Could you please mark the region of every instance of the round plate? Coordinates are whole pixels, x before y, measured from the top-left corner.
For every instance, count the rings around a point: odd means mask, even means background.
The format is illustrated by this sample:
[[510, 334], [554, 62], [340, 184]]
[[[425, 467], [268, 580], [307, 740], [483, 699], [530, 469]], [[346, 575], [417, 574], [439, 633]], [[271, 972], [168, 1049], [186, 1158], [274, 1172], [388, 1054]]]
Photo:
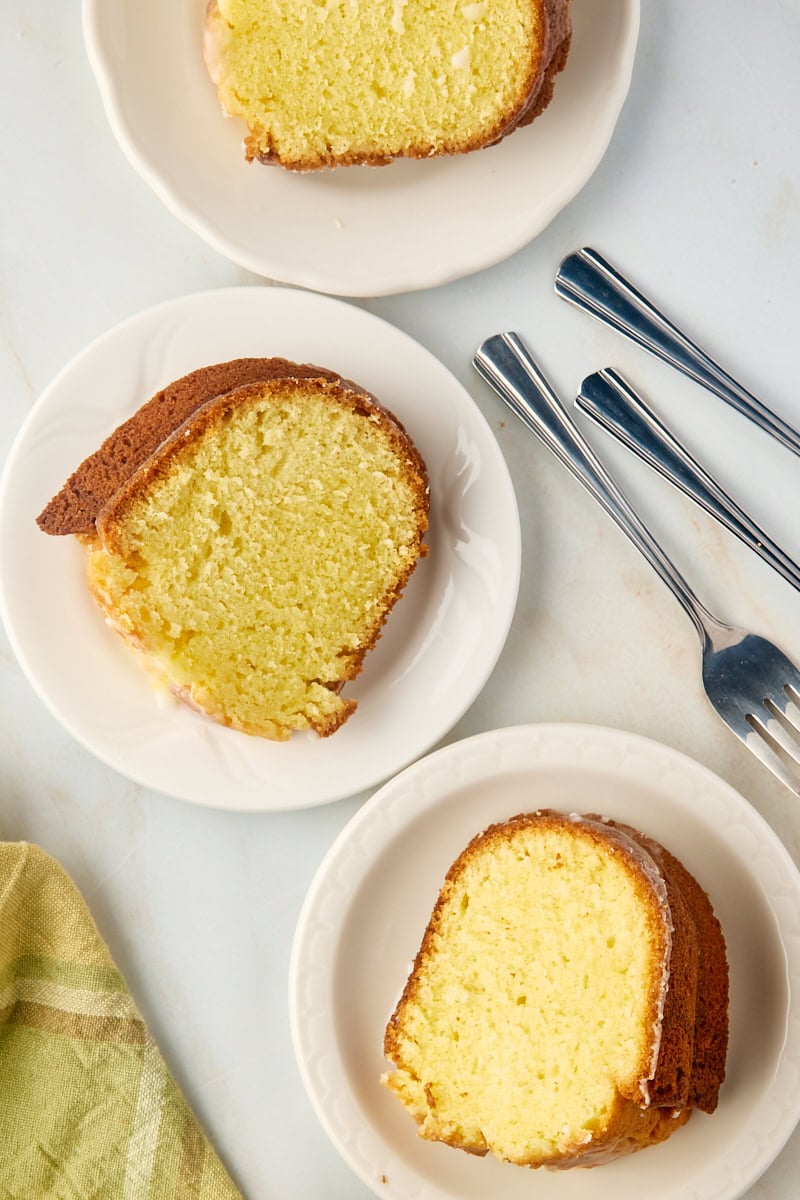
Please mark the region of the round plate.
[[356, 167], [301, 174], [244, 162], [242, 154], [243, 123], [223, 116], [202, 57], [202, 29], [206, 0], [136, 0], [84, 0], [84, 30], [87, 47], [111, 126], [125, 154], [170, 210], [217, 250], [255, 273], [317, 290], [346, 295], [380, 295], [438, 285], [501, 261], [538, 234], [589, 179], [606, 149], [629, 87], [639, 23], [639, 0], [573, 0], [573, 42], [566, 70], [557, 79], [553, 102], [540, 118], [490, 149], [466, 155], [422, 161], [398, 161], [385, 168]]
[[[406, 335], [369, 313], [329, 298], [282, 288], [239, 288], [192, 295], [151, 309], [113, 329], [78, 356], [47, 389], [28, 418], [10, 454], [0, 494], [0, 609], [20, 664], [45, 704], [80, 742], [110, 765], [141, 784], [202, 805], [257, 811], [306, 807], [353, 794], [384, 779], [426, 751], [459, 719], [487, 679], [504, 643], [516, 602], [520, 564], [519, 518], [509, 473], [490, 428], [465, 390], [431, 354]], [[359, 709], [336, 734], [323, 740], [311, 733], [295, 734], [288, 743], [275, 743], [226, 729], [178, 704], [160, 701], [133, 655], [104, 624], [84, 581], [83, 551], [75, 539], [46, 537], [35, 525], [35, 516], [82, 460], [122, 421], [165, 384], [200, 366], [244, 356], [279, 356], [326, 366], [370, 390], [402, 421], [426, 461], [431, 482], [430, 553], [418, 566], [359, 677], [345, 691], [359, 702]]]
[[[703, 767], [671, 749], [617, 730], [571, 725], [541, 725], [490, 732], [444, 748], [406, 770], [372, 797], [343, 830], [318, 871], [299, 919], [289, 974], [293, 1041], [304, 1081], [321, 1122], [349, 1166], [384, 1200], [481, 1200], [493, 1195], [516, 1200], [668, 1200], [734, 1200], [766, 1169], [800, 1119], [800, 877], [785, 848], [760, 816], [738, 793]], [[590, 1171], [531, 1172], [417, 1139], [413, 1119], [377, 1081], [388, 1065], [382, 1055], [383, 1033], [406, 979], [447, 869], [471, 838], [490, 823], [541, 807], [602, 814], [637, 826], [676, 853], [708, 892], [726, 934], [731, 976], [731, 1033], [727, 1078], [714, 1116], [698, 1113], [665, 1143]]]

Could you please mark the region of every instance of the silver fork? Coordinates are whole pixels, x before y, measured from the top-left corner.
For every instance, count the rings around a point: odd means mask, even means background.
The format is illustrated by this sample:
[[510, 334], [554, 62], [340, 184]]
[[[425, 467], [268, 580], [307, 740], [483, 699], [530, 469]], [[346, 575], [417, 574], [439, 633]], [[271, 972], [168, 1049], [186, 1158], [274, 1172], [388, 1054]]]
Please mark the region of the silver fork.
[[707, 697], [720, 718], [757, 758], [796, 794], [800, 796], [800, 672], [781, 650], [764, 638], [736, 628], [718, 619], [703, 605], [651, 533], [565, 409], [519, 336], [513, 332], [492, 336], [481, 344], [473, 360], [476, 370], [490, 384], [520, 420], [529, 427], [590, 492], [645, 557], [682, 606], [698, 632], [702, 647], [702, 678]]

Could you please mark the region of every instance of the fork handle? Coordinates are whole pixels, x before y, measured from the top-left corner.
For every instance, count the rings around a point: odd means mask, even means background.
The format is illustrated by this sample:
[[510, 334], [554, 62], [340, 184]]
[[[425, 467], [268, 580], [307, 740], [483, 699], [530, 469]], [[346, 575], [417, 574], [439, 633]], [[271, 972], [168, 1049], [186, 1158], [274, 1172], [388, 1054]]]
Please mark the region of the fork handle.
[[794, 587], [800, 591], [800, 568], [752, 519], [722, 487], [710, 473], [702, 467], [635, 390], [614, 369], [606, 369], [589, 376], [582, 383], [576, 401], [579, 408], [703, 508], [747, 545]]
[[482, 343], [473, 360], [475, 368], [528, 429], [534, 432], [594, 497], [629, 538], [672, 592], [694, 624], [705, 646], [713, 631], [727, 628], [706, 610], [634, 509], [566, 411], [520, 337], [515, 332], [492, 336]]
[[775, 437], [782, 444], [800, 455], [800, 433], [771, 410], [740, 384], [657, 308], [620, 273], [591, 248], [584, 248], [565, 258], [559, 268], [555, 283], [556, 293], [575, 306], [614, 328], [705, 387]]

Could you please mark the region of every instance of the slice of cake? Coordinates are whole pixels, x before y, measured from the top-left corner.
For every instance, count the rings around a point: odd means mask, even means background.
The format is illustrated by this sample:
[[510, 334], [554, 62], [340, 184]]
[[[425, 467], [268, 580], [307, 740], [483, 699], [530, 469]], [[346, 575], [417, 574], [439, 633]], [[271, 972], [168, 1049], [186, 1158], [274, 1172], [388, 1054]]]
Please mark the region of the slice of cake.
[[[328, 371], [279, 360], [241, 360], [196, 372], [158, 394], [82, 465], [38, 518], [47, 532], [77, 532], [87, 546], [89, 586], [111, 627], [138, 651], [153, 679], [194, 708], [233, 728], [279, 740], [307, 727], [324, 736], [335, 731], [355, 709], [355, 701], [340, 694], [343, 684], [355, 677], [425, 548], [422, 540], [427, 526], [428, 486], [424, 463], [400, 423], [369, 394]], [[208, 398], [209, 389], [250, 376], [256, 380]]]
[[421, 1137], [523, 1166], [592, 1166], [667, 1138], [687, 1120], [694, 1107], [713, 1112], [725, 1071], [728, 985], [724, 939], [707, 896], [684, 867], [661, 846], [632, 829], [595, 817], [581, 817], [544, 810], [492, 826], [473, 840], [449, 870], [403, 994], [385, 1032], [384, 1051], [395, 1067], [382, 1080], [412, 1113]]
[[565, 66], [571, 35], [569, 0], [350, 0], [310, 0], [301, 4], [287, 0], [211, 0], [206, 13], [205, 59], [225, 112], [243, 120], [249, 131], [244, 143], [245, 157], [300, 170], [359, 163], [382, 164], [400, 156], [418, 158], [469, 151], [492, 144], [541, 113], [552, 99], [555, 75]]

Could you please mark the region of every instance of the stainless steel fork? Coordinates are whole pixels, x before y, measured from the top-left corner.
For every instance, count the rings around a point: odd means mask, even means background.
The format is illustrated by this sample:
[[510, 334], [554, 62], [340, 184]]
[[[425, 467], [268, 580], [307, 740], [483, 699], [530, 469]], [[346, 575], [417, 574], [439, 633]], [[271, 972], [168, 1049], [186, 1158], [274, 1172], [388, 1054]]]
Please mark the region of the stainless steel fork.
[[473, 361], [477, 372], [490, 384], [520, 420], [542, 441], [591, 493], [645, 557], [682, 606], [698, 632], [702, 647], [702, 678], [707, 697], [724, 724], [790, 789], [800, 796], [800, 672], [781, 650], [764, 638], [736, 628], [718, 619], [704, 606], [631, 505], [603, 463], [584, 438], [518, 335], [513, 332], [492, 336], [481, 344]]

